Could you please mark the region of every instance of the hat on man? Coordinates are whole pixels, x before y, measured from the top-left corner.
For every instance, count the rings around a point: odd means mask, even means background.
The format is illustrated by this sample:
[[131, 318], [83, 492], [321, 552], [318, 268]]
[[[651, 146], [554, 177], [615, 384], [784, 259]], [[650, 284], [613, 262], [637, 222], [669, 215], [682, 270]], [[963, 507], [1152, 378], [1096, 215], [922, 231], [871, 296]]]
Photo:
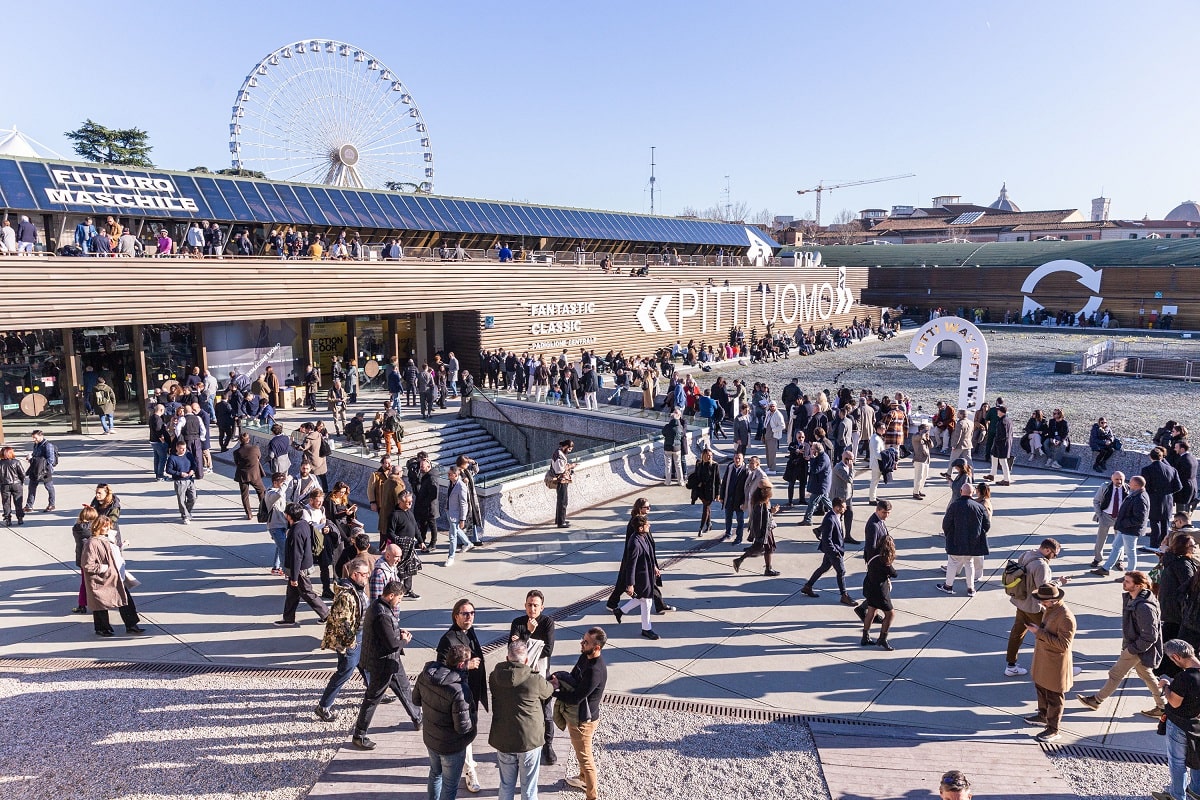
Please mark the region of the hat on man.
[[1065, 591], [1059, 586], [1052, 584], [1044, 584], [1040, 586], [1033, 595], [1039, 602], [1045, 600], [1061, 600], [1065, 595]]

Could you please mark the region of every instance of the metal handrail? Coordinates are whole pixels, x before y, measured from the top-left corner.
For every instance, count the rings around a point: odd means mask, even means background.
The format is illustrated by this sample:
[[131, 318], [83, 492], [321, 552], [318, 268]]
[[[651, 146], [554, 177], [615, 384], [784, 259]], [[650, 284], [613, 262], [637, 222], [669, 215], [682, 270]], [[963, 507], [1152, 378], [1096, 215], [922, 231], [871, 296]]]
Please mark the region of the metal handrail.
[[520, 435], [523, 441], [525, 449], [525, 454], [524, 463], [529, 464], [532, 459], [532, 451], [528, 435], [522, 427], [517, 423], [493, 400], [484, 392], [476, 388], [467, 399], [469, 401], [473, 400], [476, 396], [480, 397], [487, 401]]

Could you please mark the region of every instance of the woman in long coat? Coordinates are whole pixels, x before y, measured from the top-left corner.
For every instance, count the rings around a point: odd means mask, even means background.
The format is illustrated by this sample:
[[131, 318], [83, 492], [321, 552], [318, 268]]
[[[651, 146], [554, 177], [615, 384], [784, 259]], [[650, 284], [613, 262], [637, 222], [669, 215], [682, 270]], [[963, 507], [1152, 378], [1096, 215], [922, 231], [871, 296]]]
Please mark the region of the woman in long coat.
[[658, 384], [658, 374], [656, 369], [652, 366], [645, 368], [642, 377], [643, 403], [643, 410], [653, 410], [655, 407]]
[[661, 574], [649, 536], [650, 525], [647, 517], [638, 514], [631, 522], [635, 532], [629, 540], [616, 583], [630, 598], [622, 607], [613, 610], [618, 624], [625, 613], [637, 608], [641, 610], [642, 637], [656, 641], [659, 637], [653, 630], [650, 617], [652, 599], [655, 585]]
[[100, 516], [93, 523], [90, 538], [85, 541], [82, 552], [81, 568], [86, 578], [87, 611], [92, 611], [96, 635], [112, 636], [114, 632], [109, 620], [109, 610], [117, 608], [126, 627], [126, 631], [131, 634], [140, 634], [145, 631], [139, 626], [139, 619], [133, 599], [128, 592], [121, 574], [123, 563], [119, 550], [109, 539], [107, 535], [111, 527], [109, 518]]
[[691, 502], [702, 501], [702, 515], [697, 537], [711, 529], [711, 505], [719, 493], [720, 477], [719, 468], [715, 461], [711, 450], [706, 447], [702, 452], [692, 474], [687, 481], [691, 492]]
[[733, 563], [735, 572], [739, 571], [744, 560], [750, 557], [763, 556], [765, 564], [764, 575], [771, 577], [778, 576], [779, 572], [772, 569], [772, 555], [776, 549], [774, 534], [775, 523], [774, 516], [779, 506], [771, 507], [770, 502], [773, 491], [770, 483], [763, 483], [754, 489], [750, 501], [749, 538], [751, 543]]
[[1073, 686], [1072, 642], [1076, 631], [1076, 621], [1072, 611], [1063, 604], [1064, 590], [1057, 585], [1047, 584], [1039, 587], [1034, 595], [1040, 602], [1044, 612], [1040, 624], [1027, 624], [1026, 628], [1035, 635], [1035, 646], [1030, 676], [1034, 683], [1037, 694], [1038, 713], [1025, 719], [1027, 723], [1046, 726], [1036, 737], [1040, 741], [1053, 741], [1058, 739], [1065, 695]]

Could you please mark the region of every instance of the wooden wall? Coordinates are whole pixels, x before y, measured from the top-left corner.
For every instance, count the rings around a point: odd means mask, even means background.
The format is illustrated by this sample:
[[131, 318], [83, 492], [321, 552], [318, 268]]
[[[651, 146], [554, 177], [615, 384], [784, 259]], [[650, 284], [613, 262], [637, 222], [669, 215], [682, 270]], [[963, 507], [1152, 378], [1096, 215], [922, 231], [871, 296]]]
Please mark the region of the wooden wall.
[[[992, 322], [1002, 321], [1006, 309], [1020, 313], [1024, 296], [1020, 289], [1034, 267], [877, 267], [869, 268], [867, 286], [862, 295], [864, 302], [879, 305], [912, 305], [924, 310], [939, 306], [955, 311], [959, 305], [965, 308], [990, 307]], [[1174, 329], [1200, 329], [1200, 267], [1143, 266], [1101, 267], [1103, 272], [1099, 294], [1102, 298], [1101, 311], [1108, 308], [1122, 327], [1134, 326], [1139, 319], [1149, 322], [1151, 310], [1173, 305], [1179, 308]], [[1078, 312], [1093, 293], [1070, 274], [1060, 272], [1048, 276], [1039, 281], [1031, 298], [1053, 312], [1064, 310]]]

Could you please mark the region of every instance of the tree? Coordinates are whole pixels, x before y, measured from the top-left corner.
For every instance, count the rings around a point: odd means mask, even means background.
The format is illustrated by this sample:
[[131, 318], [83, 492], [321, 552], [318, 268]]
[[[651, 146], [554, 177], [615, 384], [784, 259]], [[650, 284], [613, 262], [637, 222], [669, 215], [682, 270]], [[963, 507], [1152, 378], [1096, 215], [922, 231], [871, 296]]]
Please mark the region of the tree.
[[865, 239], [860, 224], [853, 212], [848, 209], [844, 209], [837, 214], [829, 228], [829, 232], [838, 244], [853, 244], [858, 243]]
[[408, 182], [388, 181], [384, 183], [384, 188], [389, 191], [411, 193], [415, 193], [420, 191], [420, 187], [417, 183]]
[[65, 133], [66, 138], [74, 142], [75, 153], [86, 161], [97, 163], [151, 168], [155, 165], [150, 161], [149, 154], [152, 148], [148, 143], [148, 133], [138, 128], [120, 129], [110, 129], [88, 118], [79, 129]]
[[260, 171], [241, 168], [226, 168], [217, 170], [217, 174], [239, 177], [266, 179], [266, 174]]
[[204, 166], [196, 166], [186, 171], [193, 173], [212, 174], [211, 170]]
[[751, 221], [754, 223], [769, 229], [774, 227], [774, 214], [769, 208], [763, 208], [754, 215]]
[[688, 206], [684, 206], [681, 210], [679, 214], [680, 217], [691, 218], [700, 218], [700, 211], [694, 207]]

